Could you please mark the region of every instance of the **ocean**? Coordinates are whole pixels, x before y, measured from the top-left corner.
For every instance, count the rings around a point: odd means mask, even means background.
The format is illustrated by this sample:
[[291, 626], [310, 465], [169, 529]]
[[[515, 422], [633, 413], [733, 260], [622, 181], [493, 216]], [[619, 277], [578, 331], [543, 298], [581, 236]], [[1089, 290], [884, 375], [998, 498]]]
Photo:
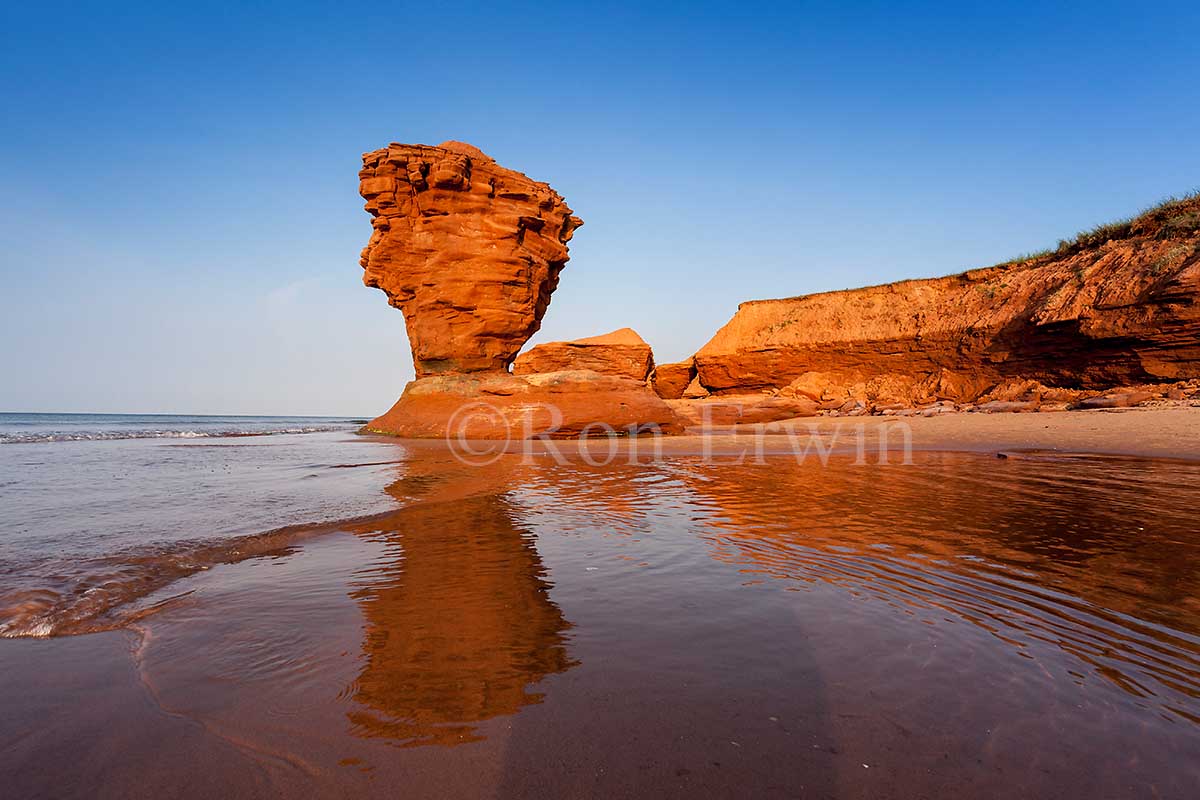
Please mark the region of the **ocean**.
[[109, 613], [180, 576], [272, 546], [271, 533], [288, 528], [369, 514], [395, 506], [382, 490], [390, 478], [382, 461], [396, 461], [395, 447], [372, 446], [353, 433], [361, 422], [352, 418], [0, 413], [0, 637], [37, 636], [93, 631], [115, 624]]
[[132, 439], [193, 439], [223, 437], [314, 433], [353, 429], [355, 421], [349, 418], [266, 416], [171, 415], [164, 414], [0, 413], [0, 444], [15, 444]]

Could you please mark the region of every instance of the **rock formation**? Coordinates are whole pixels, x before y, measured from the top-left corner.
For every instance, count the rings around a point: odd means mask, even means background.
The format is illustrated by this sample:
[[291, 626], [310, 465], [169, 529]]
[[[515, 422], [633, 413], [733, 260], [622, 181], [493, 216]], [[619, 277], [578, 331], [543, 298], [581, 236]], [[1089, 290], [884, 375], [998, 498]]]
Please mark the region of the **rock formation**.
[[359, 187], [375, 229], [361, 257], [365, 284], [381, 289], [405, 317], [417, 377], [390, 411], [365, 426], [366, 431], [413, 437], [505, 438], [682, 430], [673, 410], [644, 384], [651, 365], [649, 346], [628, 329], [591, 340], [542, 346], [528, 353], [518, 376], [508, 372], [521, 347], [539, 327], [568, 256], [567, 243], [582, 222], [550, 186], [503, 167], [471, 145], [448, 141], [436, 147], [396, 144], [364, 154]]
[[682, 362], [656, 365], [650, 377], [652, 388], [661, 397], [669, 400], [680, 399], [696, 377], [695, 365], [693, 360]]
[[589, 370], [602, 374], [626, 377], [638, 381], [645, 381], [653, 367], [652, 348], [631, 328], [623, 328], [604, 335], [565, 342], [552, 342], [539, 345], [518, 356], [513, 366], [513, 374], [522, 375], [569, 370]]
[[[393, 524], [373, 527], [370, 534], [404, 555], [377, 564], [370, 579], [352, 595], [361, 609], [364, 629], [358, 674], [346, 690], [355, 700], [347, 715], [354, 736], [387, 739], [402, 747], [430, 744], [453, 746], [482, 740], [481, 722], [514, 713], [543, 697], [535, 688], [540, 680], [576, 666], [567, 653], [569, 623], [550, 599], [544, 567], [527, 531], [521, 528], [503, 494], [469, 494], [452, 502], [415, 503], [406, 495], [407, 506]], [[446, 474], [409, 464], [413, 480], [426, 479], [426, 486], [446, 487]]]
[[447, 141], [438, 147], [394, 144], [364, 155], [360, 188], [375, 229], [362, 255], [365, 284], [382, 290], [405, 317], [417, 378], [391, 410], [367, 425], [366, 430], [415, 437], [465, 436], [475, 438], [681, 431], [684, 425], [752, 424], [822, 414], [912, 413], [937, 414], [958, 410], [1017, 411], [1123, 407], [1146, 402], [1190, 402], [1200, 395], [1200, 195], [1163, 204], [1128, 222], [1105, 226], [1039, 256], [951, 276], [783, 299], [747, 302], [690, 361], [655, 366], [649, 345], [628, 328], [592, 338], [538, 345], [518, 357], [523, 344], [538, 330], [569, 254], [567, 244], [582, 222], [550, 186], [503, 167], [471, 145]]
[[666, 401], [688, 428], [709, 428], [739, 425], [750, 425], [817, 416], [820, 411], [819, 404], [809, 398], [758, 395], [728, 395], [700, 398], [688, 398]]
[[365, 430], [412, 438], [460, 437], [466, 439], [517, 439], [539, 437], [572, 438], [578, 436], [633, 435], [652, 432], [679, 433], [683, 427], [672, 408], [648, 389], [644, 383], [621, 377], [580, 370], [516, 376], [501, 372], [433, 376], [410, 383], [393, 409], [368, 424]]
[[373, 221], [374, 232], [361, 257], [365, 284], [385, 291], [390, 304], [404, 312], [417, 377], [440, 373], [506, 370], [527, 339], [538, 330], [561, 271], [569, 258], [567, 243], [582, 222], [551, 187], [503, 167], [471, 145], [447, 141], [436, 147], [394, 144], [364, 155], [359, 187]]
[[1040, 257], [951, 276], [791, 298], [742, 303], [734, 317], [694, 356], [699, 386], [716, 395], [764, 391], [814, 400], [831, 410], [855, 402], [878, 409], [941, 402], [1016, 401], [1019, 396], [1054, 394], [1053, 386], [1071, 390], [1057, 398], [1065, 403], [1081, 395], [1129, 384], [1166, 384], [1200, 377], [1200, 197], [1166, 204], [1127, 223], [1109, 226]]

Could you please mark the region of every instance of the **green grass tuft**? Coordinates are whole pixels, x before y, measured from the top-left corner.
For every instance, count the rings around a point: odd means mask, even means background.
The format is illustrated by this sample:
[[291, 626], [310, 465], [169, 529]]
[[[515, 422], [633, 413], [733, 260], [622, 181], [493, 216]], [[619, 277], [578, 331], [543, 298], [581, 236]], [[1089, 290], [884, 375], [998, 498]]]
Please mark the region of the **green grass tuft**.
[[1200, 231], [1200, 211], [1190, 208], [1200, 197], [1200, 189], [1179, 197], [1168, 198], [1130, 218], [1100, 225], [1092, 229], [1081, 232], [1073, 239], [1060, 241], [1055, 254], [1059, 256], [1072, 254], [1081, 250], [1099, 246], [1109, 241], [1129, 238], [1135, 229], [1154, 219], [1160, 220], [1158, 238], [1172, 238], [1176, 236], [1187, 235]]
[[1002, 264], [1009, 265], [1019, 266], [1051, 256], [1055, 254], [1055, 250], [1051, 249], [1043, 249], [1043, 250], [1022, 254]]
[[1051, 257], [1066, 257], [1086, 249], [1100, 246], [1109, 241], [1129, 238], [1135, 230], [1152, 221], [1158, 220], [1157, 238], [1163, 239], [1188, 236], [1200, 232], [1200, 209], [1195, 208], [1200, 197], [1200, 189], [1181, 196], [1168, 198], [1132, 217], [1099, 225], [1094, 228], [1081, 232], [1071, 239], [1060, 240], [1056, 248], [1021, 255], [1003, 263], [999, 266], [1019, 266]]

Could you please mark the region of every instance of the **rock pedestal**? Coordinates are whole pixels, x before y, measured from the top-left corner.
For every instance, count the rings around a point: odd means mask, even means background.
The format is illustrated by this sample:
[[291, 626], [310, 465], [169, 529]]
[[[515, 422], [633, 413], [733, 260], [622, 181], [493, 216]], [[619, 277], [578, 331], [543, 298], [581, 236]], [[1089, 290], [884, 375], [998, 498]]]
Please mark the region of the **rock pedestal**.
[[582, 222], [550, 186], [503, 167], [472, 145], [450, 141], [437, 146], [394, 144], [364, 155], [359, 188], [373, 221], [373, 233], [361, 259], [365, 284], [383, 290], [391, 305], [403, 310], [417, 378], [390, 411], [368, 424], [365, 431], [413, 437], [509, 438], [659, 431], [669, 433], [682, 429], [672, 410], [643, 383], [652, 365], [649, 346], [630, 330], [579, 342], [534, 348], [516, 376], [508, 371], [524, 343], [538, 330], [569, 254], [567, 244]]
[[569, 257], [567, 243], [582, 222], [551, 187], [503, 167], [471, 145], [447, 141], [436, 147], [394, 144], [364, 155], [359, 187], [375, 230], [361, 256], [365, 284], [383, 290], [390, 304], [404, 311], [417, 378], [434, 374], [506, 370], [529, 337], [538, 330], [561, 272]]

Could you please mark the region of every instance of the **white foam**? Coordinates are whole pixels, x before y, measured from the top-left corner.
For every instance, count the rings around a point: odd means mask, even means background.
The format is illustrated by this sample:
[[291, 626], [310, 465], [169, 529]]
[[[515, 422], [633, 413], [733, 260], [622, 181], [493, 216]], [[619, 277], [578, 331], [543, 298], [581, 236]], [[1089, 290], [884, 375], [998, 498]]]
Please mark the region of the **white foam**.
[[34, 433], [0, 433], [0, 444], [24, 444], [65, 442], [98, 441], [155, 438], [176, 438], [185, 439], [304, 434], [353, 430], [353, 425], [336, 425], [263, 429], [232, 429], [208, 431], [188, 430], [138, 430], [116, 431], [90, 431], [76, 432], [54, 431]]

